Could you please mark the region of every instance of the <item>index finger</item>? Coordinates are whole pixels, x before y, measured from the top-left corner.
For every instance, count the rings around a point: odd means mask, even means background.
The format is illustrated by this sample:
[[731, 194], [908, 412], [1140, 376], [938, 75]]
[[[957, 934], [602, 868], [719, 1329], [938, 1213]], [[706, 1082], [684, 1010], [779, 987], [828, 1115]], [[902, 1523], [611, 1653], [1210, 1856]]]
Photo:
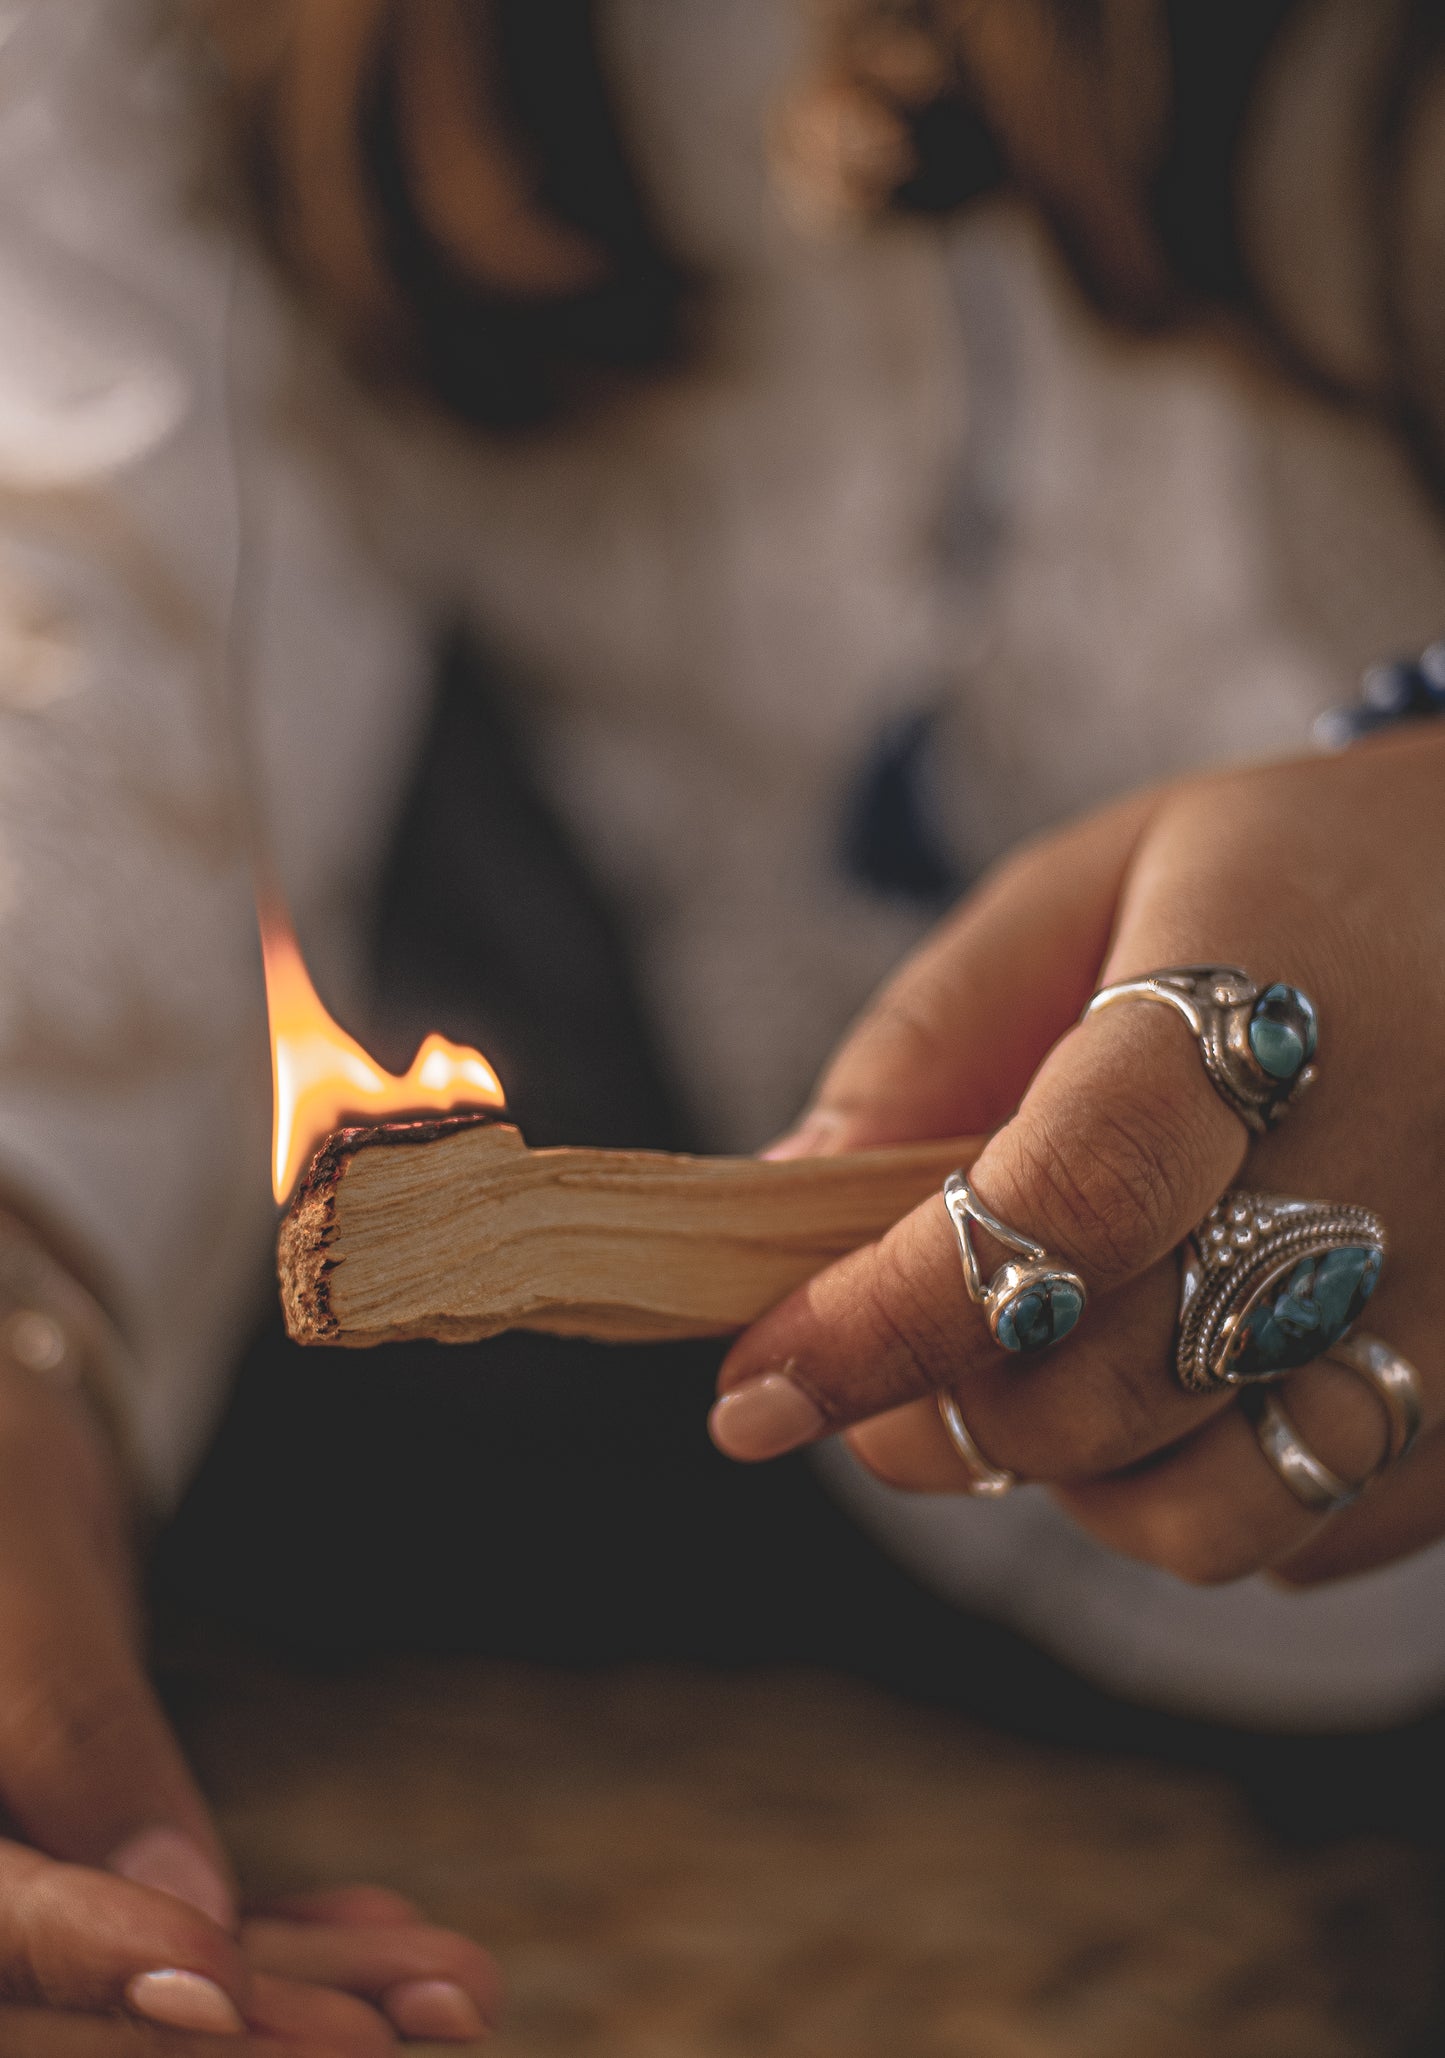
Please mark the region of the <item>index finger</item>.
[[[1192, 1039], [1166, 1010], [1142, 1006], [1112, 1010], [1072, 1030], [1049, 1054], [1015, 1119], [991, 1140], [972, 1171], [971, 1182], [989, 1210], [1082, 1277], [1091, 1294], [1118, 1288], [1158, 1262], [1194, 1228], [1236, 1175], [1246, 1149], [1246, 1131], [1209, 1085]], [[878, 1244], [852, 1254], [783, 1302], [742, 1337], [723, 1366], [713, 1433], [721, 1448], [739, 1457], [767, 1457], [999, 1364], [1002, 1356], [979, 1310], [966, 1297], [954, 1233], [941, 1197], [926, 1202]], [[980, 1231], [976, 1242], [986, 1273], [1011, 1254]], [[1057, 1355], [1075, 1356], [1079, 1340], [1060, 1343]]]

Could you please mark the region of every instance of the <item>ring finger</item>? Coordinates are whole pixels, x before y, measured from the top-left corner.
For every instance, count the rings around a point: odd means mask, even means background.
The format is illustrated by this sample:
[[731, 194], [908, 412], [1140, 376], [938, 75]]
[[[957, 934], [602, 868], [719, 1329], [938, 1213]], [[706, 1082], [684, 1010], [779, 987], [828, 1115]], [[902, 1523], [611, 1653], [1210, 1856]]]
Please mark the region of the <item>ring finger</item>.
[[[1143, 1560], [1194, 1584], [1223, 1584], [1278, 1565], [1303, 1549], [1333, 1518], [1333, 1511], [1305, 1504], [1265, 1453], [1260, 1436], [1242, 1408], [1235, 1406], [1185, 1442], [1132, 1472], [1054, 1488], [1055, 1498], [1091, 1534], [1121, 1554]], [[1268, 1389], [1282, 1407], [1294, 1442], [1338, 1479], [1352, 1486], [1370, 1480], [1384, 1460], [1389, 1444], [1389, 1424], [1380, 1398], [1363, 1376], [1327, 1358], [1297, 1371]], [[1426, 1383], [1422, 1398], [1425, 1431], [1439, 1425], [1440, 1398]], [[1377, 1484], [1382, 1497], [1389, 1493], [1388, 1473]]]
[[[1203, 1397], [1188, 1393], [1174, 1379], [1170, 1364], [1179, 1290], [1177, 1262], [1171, 1258], [1097, 1306], [1089, 1329], [1048, 1355], [1017, 1369], [997, 1353], [981, 1356], [962, 1376], [943, 1382], [956, 1396], [970, 1432], [990, 1463], [1033, 1482], [1080, 1480], [1136, 1464], [1193, 1433], [1229, 1404], [1227, 1393]], [[897, 1487], [928, 1492], [966, 1492], [972, 1477], [943, 1426], [934, 1393], [858, 1423], [846, 1434], [851, 1450], [876, 1476]]]

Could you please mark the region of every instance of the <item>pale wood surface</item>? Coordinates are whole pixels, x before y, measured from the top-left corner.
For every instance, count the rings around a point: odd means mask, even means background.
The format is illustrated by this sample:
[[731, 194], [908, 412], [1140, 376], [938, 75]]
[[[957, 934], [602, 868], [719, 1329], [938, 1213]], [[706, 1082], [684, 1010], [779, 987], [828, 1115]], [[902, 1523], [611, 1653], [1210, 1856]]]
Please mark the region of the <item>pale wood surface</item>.
[[1379, 1837], [1288, 1844], [1251, 1817], [1233, 1783], [1218, 1775], [1022, 1742], [836, 1679], [805, 1673], [722, 1675], [664, 1667], [577, 1674], [469, 1662], [410, 1663], [327, 1679], [222, 1658], [188, 1676], [186, 1732], [249, 1886], [258, 1893], [367, 1877], [393, 1886], [496, 1951], [511, 1997], [494, 2058], [1387, 2058], [1438, 2050], [1441, 1942], [1431, 1856]]
[[978, 1140], [957, 1140], [835, 1157], [780, 1162], [579, 1149], [529, 1150], [516, 1128], [498, 1123], [345, 1131], [318, 1155], [282, 1226], [277, 1261], [288, 1328], [295, 1340], [358, 1346], [422, 1337], [465, 1342], [520, 1327], [622, 1342], [723, 1334], [741, 1328], [833, 1259], [874, 1239], [939, 1188], [949, 1169], [973, 1162]]

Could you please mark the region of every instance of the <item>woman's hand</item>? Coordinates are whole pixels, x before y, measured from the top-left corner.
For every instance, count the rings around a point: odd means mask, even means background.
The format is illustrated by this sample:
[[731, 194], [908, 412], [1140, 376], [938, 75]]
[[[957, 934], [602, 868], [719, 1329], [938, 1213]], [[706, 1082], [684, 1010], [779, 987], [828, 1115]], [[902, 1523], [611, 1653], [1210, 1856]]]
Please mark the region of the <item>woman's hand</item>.
[[[381, 1890], [355, 1889], [312, 1897], [239, 1921], [227, 1868], [207, 1811], [143, 1670], [121, 1504], [108, 1458], [80, 1403], [0, 1358], [0, 1805], [8, 1834], [0, 1836], [0, 2049], [30, 2058], [85, 2058], [92, 2049], [183, 2058], [202, 2045], [308, 2058], [361, 2058], [396, 2049], [398, 2036], [474, 2042], [495, 2010], [497, 1989], [492, 1964], [473, 1943], [425, 1925], [406, 1903]], [[115, 2015], [164, 2028], [122, 2039]]]
[[[957, 1246], [940, 1197], [922, 1206], [879, 1243], [836, 1264], [746, 1332], [724, 1365], [712, 1433], [732, 1456], [763, 1459], [840, 1429], [868, 1468], [897, 1487], [961, 1492], [968, 1480], [933, 1404], [936, 1389], [953, 1389], [975, 1440], [992, 1463], [1048, 1486], [1084, 1527], [1112, 1546], [1197, 1582], [1227, 1581], [1267, 1567], [1296, 1582], [1327, 1579], [1382, 1563], [1445, 1535], [1445, 898], [1445, 733], [1417, 729], [1340, 756], [1209, 777], [1143, 795], [1023, 851], [994, 873], [901, 973], [844, 1043], [785, 1153], [829, 1151], [998, 1128], [970, 1176], [985, 1206], [1082, 1273], [1092, 1300], [1075, 1333], [1037, 1359], [1006, 1359], [963, 1290]], [[1426, 1392], [1421, 1443], [1357, 1504], [1323, 1522], [1300, 1505], [1271, 1469], [1228, 1392], [1199, 1398], [1176, 1385], [1171, 1366], [1179, 1287], [1177, 1245], [1232, 1185], [1372, 1207], [1389, 1226], [1389, 1258], [1367, 1324], [1418, 1365]], [[1211, 1088], [1188, 1026], [1162, 1006], [1124, 1005], [1078, 1021], [1097, 986], [1186, 962], [1232, 964], [1301, 986], [1320, 1010], [1320, 1079], [1280, 1130], [1256, 1141]], [[1380, 1403], [1356, 1374], [1322, 1362], [1290, 1375], [1283, 1391], [1302, 1440], [1343, 1479], [1363, 1478], [1382, 1457], [1386, 1432]]]

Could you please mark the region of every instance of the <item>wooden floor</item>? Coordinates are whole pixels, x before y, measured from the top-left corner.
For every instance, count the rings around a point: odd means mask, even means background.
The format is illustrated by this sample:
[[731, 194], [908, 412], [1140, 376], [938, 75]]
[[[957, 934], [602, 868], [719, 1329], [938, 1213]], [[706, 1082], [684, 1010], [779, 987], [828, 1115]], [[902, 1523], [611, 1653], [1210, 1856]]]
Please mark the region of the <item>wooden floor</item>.
[[731, 1677], [659, 1669], [583, 1677], [469, 1663], [417, 1665], [322, 1679], [214, 1657], [184, 1675], [183, 1721], [251, 1887], [262, 1890], [354, 1877], [388, 1882], [493, 1947], [507, 1974], [511, 2007], [497, 2058], [1026, 2058], [1336, 2058], [1430, 2052], [1441, 1955], [1426, 1861], [1383, 1839], [1290, 1851], [1251, 1821], [1230, 1784], [1213, 1776], [1079, 1756], [1011, 1741], [848, 1684], [810, 1675]]

